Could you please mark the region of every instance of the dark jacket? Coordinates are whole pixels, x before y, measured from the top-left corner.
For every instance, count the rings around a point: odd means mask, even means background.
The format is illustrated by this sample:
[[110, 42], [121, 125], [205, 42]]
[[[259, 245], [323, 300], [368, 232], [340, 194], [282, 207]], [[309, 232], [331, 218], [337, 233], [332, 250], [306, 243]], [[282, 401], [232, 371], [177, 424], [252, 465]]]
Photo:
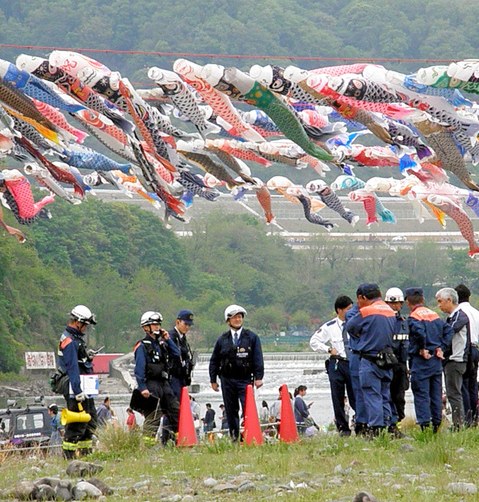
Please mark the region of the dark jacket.
[[140, 392], [148, 388], [148, 381], [167, 381], [169, 378], [169, 361], [170, 357], [179, 357], [179, 350], [171, 338], [165, 342], [164, 340], [159, 341], [147, 335], [143, 339], [138, 341], [134, 347], [135, 365], [135, 376], [138, 384], [138, 388]]
[[68, 375], [74, 396], [82, 392], [80, 380], [80, 375], [93, 373], [93, 364], [87, 353], [87, 346], [82, 333], [73, 327], [67, 326], [60, 339], [58, 348], [59, 364], [59, 368]]
[[358, 313], [348, 320], [345, 327], [351, 338], [350, 345], [352, 349], [366, 354], [375, 355], [387, 347], [392, 347], [393, 343], [392, 339], [395, 329], [396, 319], [394, 311], [381, 299], [376, 299], [373, 303], [358, 310]]
[[216, 343], [211, 357], [209, 366], [210, 382], [216, 383], [218, 376], [242, 380], [262, 380], [264, 375], [264, 365], [262, 349], [260, 339], [255, 333], [250, 330], [244, 328], [243, 327], [237, 348], [233, 343], [230, 330], [222, 334], [218, 339]]
[[193, 355], [187, 339], [186, 335], [180, 335], [176, 328], [169, 331], [170, 337], [178, 348], [180, 355], [179, 357], [172, 357], [170, 363], [170, 374], [174, 377], [191, 381], [191, 374], [193, 367]]
[[393, 350], [397, 358], [399, 363], [407, 363], [408, 359], [409, 339], [409, 329], [407, 319], [398, 312], [396, 312], [396, 326], [395, 331], [393, 337]]
[[[428, 369], [430, 370], [434, 369], [440, 373], [442, 370], [442, 365], [440, 360], [435, 355], [436, 348], [441, 348], [443, 352], [447, 352], [451, 344], [453, 333], [451, 327], [442, 320], [437, 313], [423, 305], [417, 305], [411, 312], [408, 318], [409, 334], [409, 354], [411, 361], [411, 368], [412, 372], [420, 371]], [[427, 361], [418, 354], [423, 349], [427, 349], [433, 357]]]

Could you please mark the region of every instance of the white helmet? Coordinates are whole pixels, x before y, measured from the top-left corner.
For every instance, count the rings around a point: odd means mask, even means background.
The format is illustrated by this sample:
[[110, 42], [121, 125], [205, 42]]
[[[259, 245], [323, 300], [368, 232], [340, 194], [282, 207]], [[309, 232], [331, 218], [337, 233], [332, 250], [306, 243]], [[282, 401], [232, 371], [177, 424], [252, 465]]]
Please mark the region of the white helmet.
[[238, 313], [242, 313], [244, 318], [247, 314], [247, 313], [245, 309], [239, 305], [233, 304], [234, 305], [230, 305], [225, 309], [224, 314], [225, 321], [226, 321], [230, 318], [238, 314]]
[[83, 305], [77, 305], [72, 309], [70, 313], [71, 317], [80, 322], [87, 324], [97, 324], [95, 316], [89, 308]]
[[401, 289], [396, 287], [395, 287], [388, 289], [385, 295], [385, 302], [404, 302], [404, 295]]
[[152, 324], [161, 324], [163, 320], [163, 318], [160, 312], [151, 311], [147, 311], [141, 316], [140, 325], [142, 326], [146, 326]]

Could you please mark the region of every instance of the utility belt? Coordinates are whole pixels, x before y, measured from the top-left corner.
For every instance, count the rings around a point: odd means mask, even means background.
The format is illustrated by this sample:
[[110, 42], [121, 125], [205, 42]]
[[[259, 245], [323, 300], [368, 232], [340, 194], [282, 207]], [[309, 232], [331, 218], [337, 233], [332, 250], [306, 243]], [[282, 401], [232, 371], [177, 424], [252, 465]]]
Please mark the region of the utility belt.
[[378, 357], [377, 353], [376, 355], [359, 351], [356, 352], [360, 355], [361, 360], [362, 359], [365, 359], [370, 361], [375, 363], [378, 358]]
[[359, 352], [361, 359], [365, 359], [376, 364], [379, 368], [387, 370], [392, 368], [398, 364], [398, 360], [392, 349], [388, 347], [375, 354], [367, 353], [363, 352]]
[[394, 334], [393, 337], [393, 341], [408, 341], [409, 339], [409, 335], [405, 333], [403, 334]]
[[332, 360], [343, 361], [347, 361], [349, 360], [345, 357], [338, 355], [330, 355], [330, 359]]

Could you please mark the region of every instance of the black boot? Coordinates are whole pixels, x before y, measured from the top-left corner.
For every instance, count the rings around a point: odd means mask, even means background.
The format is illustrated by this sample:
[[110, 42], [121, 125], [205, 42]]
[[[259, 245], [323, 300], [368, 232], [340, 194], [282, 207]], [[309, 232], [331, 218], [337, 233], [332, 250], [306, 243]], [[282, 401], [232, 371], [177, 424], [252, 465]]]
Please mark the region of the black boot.
[[393, 424], [389, 426], [388, 427], [388, 433], [392, 435], [395, 438], [399, 438], [397, 439], [403, 438], [405, 437], [403, 433], [398, 429], [397, 424]]
[[368, 434], [368, 427], [366, 423], [363, 423], [357, 422], [354, 428], [356, 436], [364, 436]]

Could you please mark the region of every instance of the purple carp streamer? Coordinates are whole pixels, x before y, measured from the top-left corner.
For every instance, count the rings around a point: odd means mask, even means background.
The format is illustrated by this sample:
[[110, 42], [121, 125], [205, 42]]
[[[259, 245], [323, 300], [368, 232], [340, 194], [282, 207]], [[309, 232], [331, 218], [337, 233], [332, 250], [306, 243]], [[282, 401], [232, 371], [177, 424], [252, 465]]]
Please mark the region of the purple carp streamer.
[[[249, 70], [177, 59], [169, 69], [152, 65], [143, 70], [151, 81], [151, 89], [137, 89], [128, 77], [96, 60], [76, 52], [55, 50], [48, 55], [20, 54], [14, 63], [0, 58], [0, 197], [20, 224], [33, 224], [39, 217], [50, 216], [46, 206], [61, 198], [79, 205], [95, 186], [106, 184], [125, 193], [143, 197], [168, 216], [188, 222], [194, 214], [197, 196], [214, 204], [220, 194], [229, 194], [233, 203], [254, 193], [263, 210], [265, 225], [274, 222], [274, 204], [269, 191], [274, 191], [303, 209], [305, 220], [331, 233], [337, 227], [329, 220], [333, 214], [341, 215], [340, 225], [369, 226], [377, 222], [396, 223], [397, 218], [383, 203], [382, 196], [398, 197], [411, 204], [419, 224], [431, 217], [442, 227], [451, 219], [469, 245], [469, 256], [479, 255], [479, 248], [471, 219], [479, 214], [479, 185], [475, 173], [479, 158], [479, 102], [479, 60], [452, 61], [447, 65], [419, 68], [412, 74], [403, 74], [380, 65], [366, 63], [309, 69], [253, 64]], [[265, 174], [272, 162], [289, 169], [306, 169], [311, 179], [303, 186], [294, 184], [286, 175], [269, 177]], [[355, 165], [376, 170], [366, 183], [354, 175]], [[339, 194], [364, 205], [359, 215], [344, 206]], [[6, 224], [0, 212], [0, 227], [23, 243], [25, 235]], [[30, 186], [36, 184], [47, 190], [47, 195], [35, 203]], [[10, 156], [23, 163], [23, 172], [7, 165]], [[381, 176], [382, 168], [389, 168], [389, 176]]]

